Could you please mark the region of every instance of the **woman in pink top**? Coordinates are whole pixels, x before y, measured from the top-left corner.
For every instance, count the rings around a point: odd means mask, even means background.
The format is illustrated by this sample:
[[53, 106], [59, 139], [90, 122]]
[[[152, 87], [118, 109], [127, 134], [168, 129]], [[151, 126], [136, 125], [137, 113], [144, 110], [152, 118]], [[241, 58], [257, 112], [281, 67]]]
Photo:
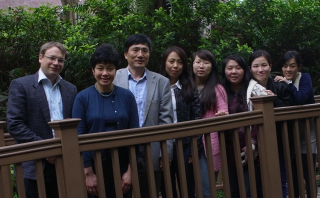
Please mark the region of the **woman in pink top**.
[[[224, 115], [228, 114], [228, 101], [226, 93], [224, 88], [219, 82], [217, 67], [215, 58], [212, 53], [207, 50], [200, 50], [195, 52], [193, 58], [193, 78], [198, 89], [200, 97], [200, 102], [202, 113], [202, 118], [207, 118]], [[204, 154], [204, 147], [199, 149], [200, 157], [201, 177], [204, 197], [210, 197], [210, 192], [206, 163], [206, 158]], [[216, 178], [218, 172], [221, 168], [219, 145], [218, 132], [211, 132], [211, 141], [213, 158], [214, 168], [216, 172]], [[204, 144], [204, 138], [202, 138], [202, 147]]]

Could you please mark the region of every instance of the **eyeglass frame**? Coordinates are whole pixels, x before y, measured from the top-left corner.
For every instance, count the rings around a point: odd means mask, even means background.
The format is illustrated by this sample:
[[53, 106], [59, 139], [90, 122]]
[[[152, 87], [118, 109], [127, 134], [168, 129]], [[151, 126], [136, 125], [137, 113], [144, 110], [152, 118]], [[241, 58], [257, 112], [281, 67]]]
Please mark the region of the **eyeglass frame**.
[[207, 64], [206, 63], [202, 61], [198, 62], [194, 61], [193, 64], [197, 65], [195, 66], [201, 66], [199, 65], [205, 66], [209, 66], [207, 65], [212, 64], [209, 60]]
[[54, 56], [52, 56], [42, 55], [52, 61], [56, 61], [56, 59], [59, 64], [63, 64], [66, 60], [62, 58], [58, 58]]

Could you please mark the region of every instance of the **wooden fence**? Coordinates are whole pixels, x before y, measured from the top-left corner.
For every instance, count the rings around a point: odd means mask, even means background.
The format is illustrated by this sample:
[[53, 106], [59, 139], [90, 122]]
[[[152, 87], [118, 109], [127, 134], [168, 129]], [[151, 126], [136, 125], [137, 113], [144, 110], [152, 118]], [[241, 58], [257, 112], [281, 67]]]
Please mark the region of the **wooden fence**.
[[[251, 97], [254, 104], [255, 110], [253, 111], [212, 118], [165, 125], [83, 135], [77, 136], [77, 126], [80, 119], [67, 119], [48, 123], [55, 130], [56, 138], [21, 144], [13, 145], [13, 139], [8, 135], [4, 135], [5, 122], [0, 122], [0, 197], [13, 198], [13, 192], [10, 169], [11, 164], [15, 164], [17, 189], [20, 198], [24, 198], [25, 196], [22, 168], [21, 163], [25, 161], [35, 160], [39, 194], [41, 198], [46, 197], [42, 167], [42, 159], [51, 156], [56, 156], [56, 169], [59, 193], [60, 198], [87, 198], [83, 166], [82, 151], [94, 151], [96, 172], [100, 197], [108, 197], [104, 192], [101, 156], [100, 149], [111, 148], [116, 197], [122, 197], [121, 183], [118, 148], [128, 145], [132, 175], [133, 198], [140, 197], [135, 145], [140, 144], [145, 144], [147, 172], [149, 182], [150, 197], [157, 197], [154, 179], [151, 147], [150, 142], [160, 141], [163, 160], [163, 167], [166, 191], [167, 197], [172, 197], [170, 174], [166, 143], [166, 139], [176, 139], [179, 172], [184, 172], [184, 166], [182, 142], [182, 137], [190, 136], [197, 197], [203, 197], [202, 191], [196, 135], [204, 134], [208, 159], [207, 160], [208, 170], [211, 193], [212, 198], [217, 197], [217, 189], [213, 167], [210, 132], [219, 131], [219, 138], [222, 169], [223, 189], [225, 197], [230, 197], [228, 170], [224, 131], [241, 127], [245, 127], [245, 134], [247, 145], [251, 145], [251, 133], [250, 126], [258, 124], [258, 141], [263, 193], [264, 198], [282, 197], [276, 127], [276, 122], [281, 121], [283, 128], [283, 141], [288, 181], [289, 197], [293, 197], [293, 187], [291, 169], [291, 164], [288, 134], [293, 133], [296, 152], [300, 151], [298, 120], [304, 121], [314, 118], [318, 152], [320, 148], [320, 104], [304, 105], [273, 109], [273, 102], [276, 96]], [[241, 198], [246, 196], [239, 143], [237, 130], [234, 130], [233, 138], [234, 152], [240, 154], [235, 156]], [[248, 166], [250, 182], [250, 186], [255, 186], [254, 158], [251, 147], [247, 147], [248, 151]], [[297, 162], [300, 194], [304, 196], [304, 190], [302, 172], [302, 159], [298, 157]], [[181, 197], [188, 197], [187, 192], [186, 176], [180, 173], [181, 191]], [[307, 141], [307, 147], [308, 165], [312, 165], [311, 141]], [[287, 120], [294, 122], [293, 131], [288, 132], [287, 127]], [[309, 124], [306, 122], [306, 139], [310, 140]], [[256, 188], [251, 188], [251, 197], [257, 197]], [[310, 186], [314, 198], [316, 197], [316, 186]], [[314, 179], [315, 173], [310, 169], [310, 180]]]

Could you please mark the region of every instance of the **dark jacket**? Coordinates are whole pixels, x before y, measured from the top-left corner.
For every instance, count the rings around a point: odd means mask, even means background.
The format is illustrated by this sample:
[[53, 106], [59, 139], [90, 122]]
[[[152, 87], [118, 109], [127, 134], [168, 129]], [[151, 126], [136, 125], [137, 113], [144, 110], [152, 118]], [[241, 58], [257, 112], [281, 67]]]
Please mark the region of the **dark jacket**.
[[266, 89], [270, 90], [275, 94], [278, 96], [274, 102], [274, 106], [275, 108], [278, 107], [291, 106], [296, 105], [296, 103], [294, 99], [294, 97], [288, 86], [285, 82], [274, 82], [273, 78], [269, 77], [268, 80]]
[[[288, 86], [285, 82], [274, 82], [273, 78], [269, 77], [268, 80], [266, 89], [271, 90], [275, 95], [276, 93], [277, 97], [274, 102], [274, 108], [287, 106], [291, 106], [296, 105], [296, 103], [293, 95]], [[278, 145], [279, 152], [283, 152], [282, 128], [282, 122], [276, 122], [276, 129], [277, 133]], [[292, 146], [293, 139], [292, 128], [293, 124], [289, 120], [288, 122], [288, 132], [290, 145]]]
[[[52, 128], [48, 124], [51, 120], [49, 107], [45, 91], [43, 87], [42, 82], [38, 83], [38, 72], [35, 74], [19, 78], [12, 81], [9, 88], [9, 95], [7, 111], [7, 125], [9, 133], [15, 140], [15, 144], [17, 144], [53, 138]], [[76, 86], [62, 79], [59, 83], [59, 89], [60, 89], [63, 106], [63, 118], [71, 118], [74, 100], [77, 93]], [[35, 164], [34, 161], [28, 161], [22, 163], [24, 178], [36, 180]], [[48, 162], [43, 158], [43, 166]]]
[[[189, 121], [192, 120], [201, 119], [201, 114], [200, 101], [198, 91], [195, 87], [194, 91], [193, 98], [190, 102], [183, 101], [183, 99], [181, 95], [180, 94], [181, 90], [179, 88], [175, 88], [174, 91], [176, 100], [176, 104], [177, 122]], [[190, 137], [184, 137], [183, 140], [183, 147], [190, 146]]]

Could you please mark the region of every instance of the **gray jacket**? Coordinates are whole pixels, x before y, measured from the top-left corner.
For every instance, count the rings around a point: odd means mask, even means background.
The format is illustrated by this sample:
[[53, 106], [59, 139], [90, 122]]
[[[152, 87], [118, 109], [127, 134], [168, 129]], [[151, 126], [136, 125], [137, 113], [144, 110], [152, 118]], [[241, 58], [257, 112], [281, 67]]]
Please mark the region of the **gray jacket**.
[[[161, 75], [150, 71], [146, 69], [147, 77], [147, 87], [145, 107], [144, 112], [144, 116], [143, 127], [149, 126], [153, 126], [165, 124], [173, 123], [173, 114], [171, 93], [169, 80]], [[116, 76], [113, 83], [118, 86], [129, 89], [128, 72], [127, 68], [117, 70]], [[155, 172], [160, 170], [159, 159], [161, 157], [160, 142], [151, 142], [152, 154], [154, 168]], [[172, 159], [173, 145], [173, 140], [167, 140], [167, 147], [169, 158]]]

